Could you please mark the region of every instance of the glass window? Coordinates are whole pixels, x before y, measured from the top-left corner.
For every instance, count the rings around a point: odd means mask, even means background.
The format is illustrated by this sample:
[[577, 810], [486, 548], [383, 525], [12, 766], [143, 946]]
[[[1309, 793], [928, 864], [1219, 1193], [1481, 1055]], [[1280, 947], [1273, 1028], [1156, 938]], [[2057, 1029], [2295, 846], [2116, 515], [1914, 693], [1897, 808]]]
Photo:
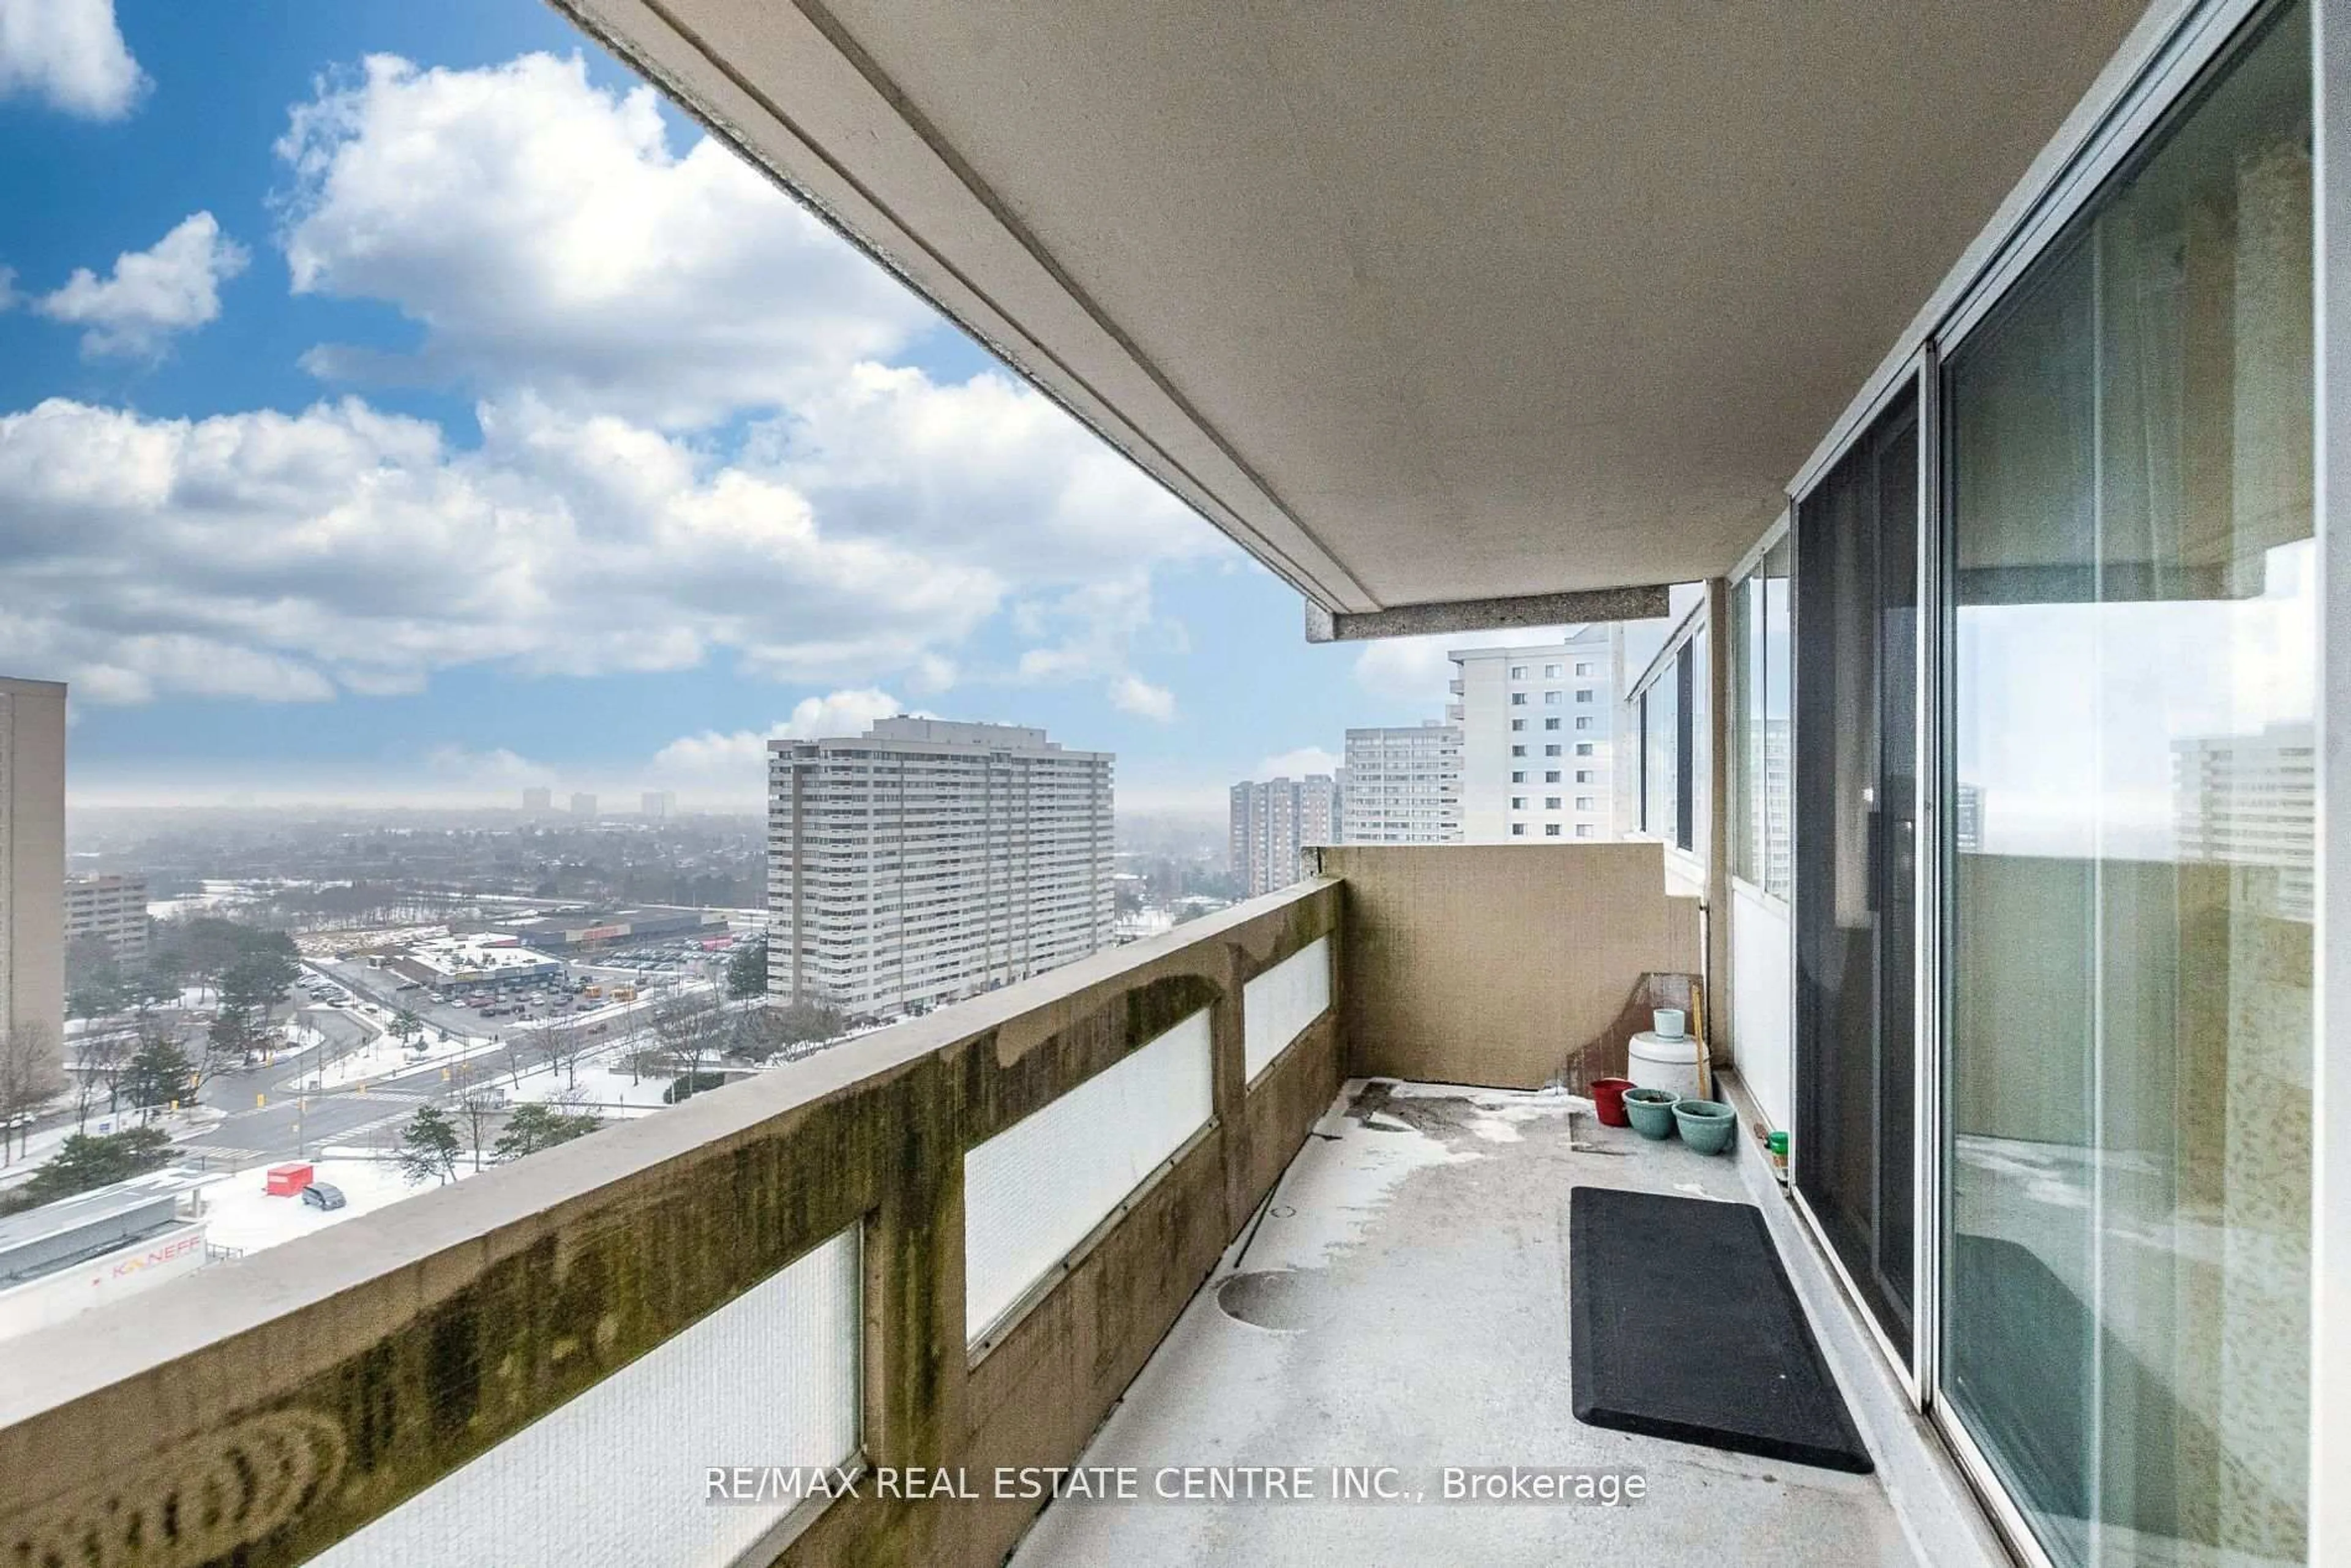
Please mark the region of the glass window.
[[1544, 720], [1544, 728], [1548, 731], [1555, 731], [1561, 727], [1561, 720], [1556, 717], [1549, 717]]
[[1556, 783], [1561, 781], [1561, 773], [1558, 769], [1545, 771], [1545, 782], [1550, 783]]
[[1593, 825], [1587, 823], [1577, 823], [1574, 829], [1574, 836], [1581, 838], [1590, 838], [1594, 836]]
[[1510, 706], [1527, 706], [1527, 694], [1522, 692], [1510, 693]]
[[1580, 811], [1592, 811], [1594, 808], [1594, 797], [1578, 796], [1575, 800], [1575, 809]]
[[1952, 768], [1946, 779], [1951, 927], [1944, 1344], [1946, 1398], [2060, 1563], [2304, 1562], [2308, 1435], [2316, 662], [2309, 16], [2284, 10], [2109, 186], [1945, 365], [1952, 538]]
[[1543, 754], [1547, 757], [1559, 757], [1562, 752], [1562, 746], [1557, 743], [1546, 744]]
[[1579, 688], [1575, 694], [1575, 701], [1580, 704], [1589, 704], [1595, 700], [1593, 689], [1588, 688]]
[[1515, 732], [1525, 731], [1527, 720], [1523, 718], [1514, 718], [1510, 721], [1510, 729]]
[[1552, 837], [1557, 837], [1562, 836], [1562, 825], [1557, 823], [1547, 823], [1544, 828], [1545, 836]]
[[1789, 572], [1794, 540], [1785, 534], [1731, 591], [1729, 604], [1733, 750], [1729, 759], [1733, 793], [1730, 811], [1735, 873], [1777, 897], [1789, 896], [1792, 859], [1789, 841], [1792, 751], [1790, 716]]
[[1512, 836], [1525, 836], [1526, 829], [1526, 824], [1522, 822], [1511, 823], [1510, 831]]
[[1594, 755], [1594, 747], [1593, 742], [1580, 742], [1575, 745], [1574, 754], [1579, 757], [1591, 757]]
[[[1578, 716], [1575, 720], [1574, 727], [1578, 730], [1590, 730], [1593, 727], [1593, 719], [1588, 716]], [[1551, 727], [1556, 727], [1556, 721], [1552, 721]]]
[[1544, 809], [1548, 810], [1559, 810], [1562, 806], [1562, 797], [1556, 796], [1549, 796], [1544, 798]]
[[1511, 796], [1510, 800], [1510, 810], [1526, 810], [1526, 796]]
[[1520, 680], [1526, 678], [1527, 673], [1527, 666], [1521, 665], [1513, 665], [1509, 667], [1509, 678], [1514, 680]]
[[1578, 676], [1587, 676], [1594, 674], [1594, 664], [1586, 660], [1576, 663], [1573, 673]]
[[1562, 702], [1562, 693], [1558, 690], [1550, 690], [1543, 693], [1544, 706], [1561, 706]]
[[1526, 779], [1526, 774], [1524, 770], [1513, 770], [1510, 775], [1510, 781], [1514, 783], [1524, 783]]
[[1543, 674], [1546, 678], [1556, 678], [1560, 676], [1562, 667], [1557, 664], [1548, 664], [1543, 666]]
[[1574, 782], [1581, 784], [1586, 784], [1592, 782], [1593, 778], [1593, 770], [1588, 769], [1576, 769], [1574, 773]]
[[1527, 754], [1527, 749], [1524, 744], [1519, 744], [1511, 746], [1510, 754], [1513, 758], [1524, 758]]

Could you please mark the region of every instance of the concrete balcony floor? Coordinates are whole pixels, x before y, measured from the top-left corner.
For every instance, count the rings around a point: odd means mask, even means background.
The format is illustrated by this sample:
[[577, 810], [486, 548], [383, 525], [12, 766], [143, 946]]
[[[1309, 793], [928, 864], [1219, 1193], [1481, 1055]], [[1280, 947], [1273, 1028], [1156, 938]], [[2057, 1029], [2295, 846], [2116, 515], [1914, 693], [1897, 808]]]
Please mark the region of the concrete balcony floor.
[[[1581, 1184], [1749, 1200], [1735, 1164], [1596, 1124], [1585, 1103], [1557, 1095], [1357, 1081], [1347, 1085], [1283, 1177], [1259, 1225], [1233, 1247], [1090, 1445], [1081, 1465], [1137, 1467], [1146, 1498], [1162, 1466], [1395, 1466], [1399, 1489], [1428, 1502], [1057, 1501], [1040, 1518], [1012, 1559], [1017, 1568], [1250, 1563], [1709, 1564], [1772, 1562], [1910, 1565], [1918, 1563], [1878, 1480], [1583, 1426], [1573, 1416], [1568, 1334], [1568, 1190]], [[1512, 1465], [1641, 1473], [1648, 1493], [1638, 1504], [1438, 1502], [1442, 1468]], [[1703, 1354], [1703, 1346], [1657, 1344], [1658, 1355]]]

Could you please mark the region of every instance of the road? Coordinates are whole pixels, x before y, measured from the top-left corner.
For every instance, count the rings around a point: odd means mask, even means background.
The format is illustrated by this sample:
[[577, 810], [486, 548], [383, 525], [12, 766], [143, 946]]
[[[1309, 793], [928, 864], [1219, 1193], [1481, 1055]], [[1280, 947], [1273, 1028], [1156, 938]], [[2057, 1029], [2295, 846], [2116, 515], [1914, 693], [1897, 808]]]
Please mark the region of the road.
[[[270, 1063], [218, 1074], [202, 1086], [200, 1100], [227, 1113], [219, 1124], [178, 1141], [181, 1146], [210, 1162], [302, 1156], [322, 1141], [346, 1141], [351, 1134], [407, 1112], [428, 1097], [422, 1085], [404, 1092], [389, 1083], [303, 1094], [300, 1087], [325, 1065], [373, 1040], [381, 1030], [340, 1009], [304, 1006], [294, 1016], [324, 1037], [322, 1042], [279, 1057]], [[441, 1087], [436, 1072], [432, 1088]]]
[[[325, 1035], [324, 1041], [259, 1066], [218, 1074], [199, 1092], [203, 1103], [225, 1113], [220, 1123], [177, 1141], [182, 1148], [208, 1162], [246, 1164], [312, 1155], [324, 1143], [351, 1143], [357, 1135], [411, 1115], [418, 1105], [443, 1099], [454, 1092], [444, 1061], [431, 1060], [369, 1082], [307, 1089], [323, 1068], [381, 1035], [384, 1024], [342, 1009], [305, 1005], [297, 1009], [300, 1021]], [[405, 1008], [427, 1024], [429, 1041], [443, 1033], [462, 1037], [499, 1032], [496, 1022], [487, 1030], [475, 1010], [437, 1002], [426, 991], [400, 989], [396, 977], [360, 963], [318, 962], [306, 964], [360, 998], [393, 1012]], [[599, 1048], [618, 1050], [630, 1036], [628, 1015], [607, 1012], [588, 1026], [612, 1036]], [[493, 1075], [503, 1075], [507, 1065], [503, 1053], [493, 1051], [471, 1058]], [[551, 1020], [498, 1020], [511, 1029], [534, 1030]], [[694, 982], [674, 975], [654, 979], [655, 984], [693, 986]]]

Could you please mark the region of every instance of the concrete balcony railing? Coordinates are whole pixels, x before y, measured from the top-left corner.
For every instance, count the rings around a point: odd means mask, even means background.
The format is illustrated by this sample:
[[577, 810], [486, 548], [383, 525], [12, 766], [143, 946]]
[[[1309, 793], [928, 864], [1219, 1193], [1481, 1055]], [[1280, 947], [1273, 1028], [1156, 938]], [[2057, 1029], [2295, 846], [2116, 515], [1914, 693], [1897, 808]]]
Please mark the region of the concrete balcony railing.
[[[720, 1563], [727, 1562], [999, 1563], [1035, 1521], [1044, 1500], [987, 1499], [944, 1509], [906, 1495], [795, 1496], [787, 1467], [962, 1472], [1073, 1463], [1353, 1076], [1571, 1089], [1616, 1066], [1650, 1006], [1686, 1004], [1698, 953], [1695, 904], [1666, 896], [1656, 845], [1349, 848], [1322, 851], [1323, 876], [819, 1055], [13, 1343], [0, 1395], [0, 1563]], [[713, 1501], [712, 1477], [772, 1474], [771, 1492]]]

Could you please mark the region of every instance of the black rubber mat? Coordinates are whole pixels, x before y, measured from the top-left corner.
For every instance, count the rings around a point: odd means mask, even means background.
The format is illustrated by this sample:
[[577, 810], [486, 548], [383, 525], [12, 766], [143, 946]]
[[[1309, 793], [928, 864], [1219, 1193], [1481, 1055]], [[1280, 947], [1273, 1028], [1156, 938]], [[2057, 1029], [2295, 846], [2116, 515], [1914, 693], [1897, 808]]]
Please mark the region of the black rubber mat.
[[1808, 1326], [1759, 1210], [1750, 1205], [1579, 1186], [1571, 1191], [1570, 1285], [1573, 1414], [1588, 1424], [1850, 1472], [1866, 1473], [1874, 1468]]

